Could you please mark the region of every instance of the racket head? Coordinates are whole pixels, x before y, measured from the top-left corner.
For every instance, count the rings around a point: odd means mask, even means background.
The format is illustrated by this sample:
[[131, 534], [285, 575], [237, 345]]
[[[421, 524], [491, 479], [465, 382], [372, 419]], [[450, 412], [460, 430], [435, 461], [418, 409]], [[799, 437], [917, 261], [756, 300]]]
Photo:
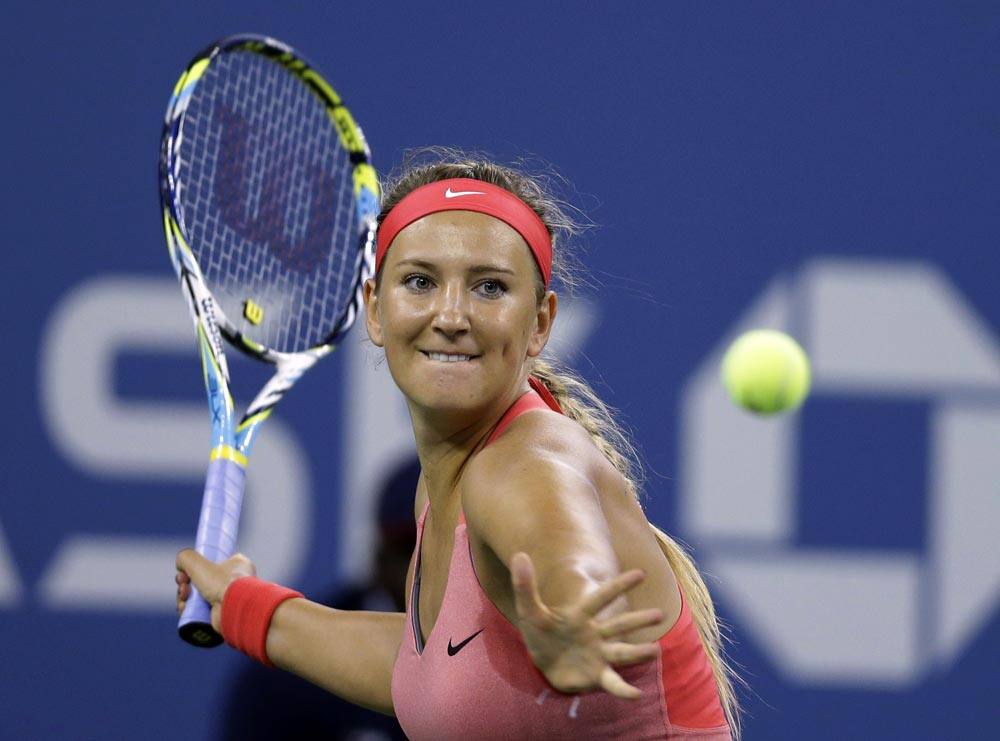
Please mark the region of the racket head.
[[308, 61], [286, 44], [265, 36], [243, 34], [216, 41], [192, 59], [174, 88], [165, 117], [160, 153], [159, 182], [163, 220], [172, 262], [186, 290], [194, 318], [203, 321], [214, 351], [221, 350], [220, 337], [253, 356], [273, 363], [293, 353], [324, 353], [348, 331], [361, 307], [363, 281], [373, 273], [374, 232], [379, 198], [378, 182], [365, 136], [339, 95]]

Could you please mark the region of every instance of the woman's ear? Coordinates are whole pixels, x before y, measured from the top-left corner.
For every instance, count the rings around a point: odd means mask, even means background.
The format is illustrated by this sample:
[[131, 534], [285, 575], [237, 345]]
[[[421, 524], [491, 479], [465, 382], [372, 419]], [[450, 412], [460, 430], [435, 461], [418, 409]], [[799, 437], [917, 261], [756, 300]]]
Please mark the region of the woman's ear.
[[558, 308], [558, 301], [556, 293], [548, 290], [536, 313], [536, 323], [529, 341], [527, 353], [529, 357], [537, 357], [545, 347], [549, 339]]
[[374, 279], [367, 279], [364, 284], [363, 289], [366, 328], [370, 339], [374, 345], [382, 348], [384, 344], [380, 320], [378, 312], [378, 298]]

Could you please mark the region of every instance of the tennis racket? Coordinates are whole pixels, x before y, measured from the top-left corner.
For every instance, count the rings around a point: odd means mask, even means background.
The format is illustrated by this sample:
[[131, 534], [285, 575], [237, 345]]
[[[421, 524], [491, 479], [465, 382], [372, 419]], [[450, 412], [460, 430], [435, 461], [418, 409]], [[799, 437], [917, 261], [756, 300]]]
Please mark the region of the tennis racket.
[[[169, 254], [195, 326], [211, 420], [211, 452], [196, 539], [196, 551], [219, 563], [235, 553], [247, 462], [258, 428], [297, 379], [330, 351], [351, 326], [361, 306], [363, 281], [373, 273], [374, 237], [379, 191], [366, 140], [341, 98], [310, 64], [287, 45], [265, 36], [240, 35], [214, 43], [191, 61], [174, 88], [167, 110], [160, 151], [159, 178], [162, 217]], [[237, 423], [224, 343], [276, 368]], [[211, 627], [210, 606], [193, 587], [177, 627], [184, 641], [209, 648], [223, 640]]]

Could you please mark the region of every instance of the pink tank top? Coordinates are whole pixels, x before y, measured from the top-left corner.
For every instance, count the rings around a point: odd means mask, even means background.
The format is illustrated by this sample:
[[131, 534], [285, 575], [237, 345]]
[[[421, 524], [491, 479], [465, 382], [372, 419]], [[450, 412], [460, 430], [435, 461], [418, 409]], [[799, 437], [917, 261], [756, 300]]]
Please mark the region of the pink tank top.
[[[731, 741], [711, 670], [683, 593], [681, 614], [674, 626], [658, 641], [662, 653], [655, 661], [617, 669], [624, 679], [644, 692], [636, 702], [619, 699], [601, 690], [571, 695], [553, 689], [532, 662], [519, 630], [495, 607], [479, 583], [473, 563], [463, 515], [455, 531], [447, 584], [439, 616], [425, 644], [419, 626], [420, 557], [423, 527], [429, 504], [418, 520], [413, 584], [407, 605], [405, 629], [392, 676], [392, 696], [396, 717], [407, 736], [415, 741], [471, 739], [673, 739], [697, 739], [701, 741]], [[533, 409], [558, 408], [554, 401], [531, 391], [520, 398], [503, 416], [486, 443], [491, 444], [518, 415]]]

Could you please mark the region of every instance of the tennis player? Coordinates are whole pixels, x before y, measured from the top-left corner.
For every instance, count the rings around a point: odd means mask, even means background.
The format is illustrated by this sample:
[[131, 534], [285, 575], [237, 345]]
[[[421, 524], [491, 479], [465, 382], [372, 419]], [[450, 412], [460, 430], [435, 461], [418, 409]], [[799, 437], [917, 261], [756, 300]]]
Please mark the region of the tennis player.
[[604, 406], [583, 382], [540, 359], [557, 316], [558, 300], [550, 285], [565, 261], [559, 251], [573, 223], [539, 180], [507, 167], [439, 150], [437, 160], [412, 165], [388, 187], [379, 221], [375, 279], [364, 286], [368, 336], [385, 354], [391, 375], [407, 400], [422, 472], [415, 495], [417, 542], [408, 572], [406, 613], [338, 611], [307, 601], [298, 592], [255, 578], [253, 564], [241, 554], [215, 565], [189, 549], [177, 555], [179, 610], [194, 583], [212, 605], [212, 622], [228, 643], [264, 663], [289, 670], [353, 702], [394, 715], [412, 739], [695, 738], [710, 741], [738, 736], [738, 708], [711, 598], [692, 561], [676, 542], [649, 523], [640, 507], [632, 451]]

